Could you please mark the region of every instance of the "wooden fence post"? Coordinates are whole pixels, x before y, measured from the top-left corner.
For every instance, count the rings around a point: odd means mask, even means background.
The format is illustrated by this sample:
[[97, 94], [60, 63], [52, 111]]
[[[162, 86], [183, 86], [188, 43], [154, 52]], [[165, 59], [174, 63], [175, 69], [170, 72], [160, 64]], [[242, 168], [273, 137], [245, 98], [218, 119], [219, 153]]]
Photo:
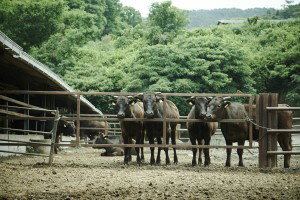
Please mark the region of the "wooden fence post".
[[57, 132], [57, 127], [59, 120], [60, 116], [59, 118], [59, 113], [58, 109], [57, 109], [53, 125], [52, 134], [51, 145], [49, 159], [49, 165], [52, 165], [53, 159], [53, 155], [54, 151], [55, 143]]
[[80, 108], [80, 102], [81, 104], [80, 98], [80, 94], [77, 94], [77, 116], [76, 123], [77, 121], [76, 126], [76, 147], [79, 147], [80, 135], [80, 111], [81, 113]]
[[[270, 151], [277, 151], [277, 134], [275, 133], [267, 133], [267, 140], [268, 146], [267, 150]], [[278, 128], [278, 124], [277, 111], [268, 111], [268, 127], [273, 129], [277, 129]], [[266, 156], [268, 160], [267, 166], [272, 168], [273, 167], [277, 167], [277, 154], [270, 154]], [[274, 107], [278, 107], [278, 94], [274, 93], [271, 93], [269, 96], [269, 105], [267, 106]]]
[[[267, 138], [268, 140], [267, 134], [267, 130], [264, 128], [259, 127], [259, 168], [266, 168], [268, 165], [267, 160], [267, 151], [268, 147]], [[265, 93], [261, 94], [260, 93], [257, 103], [258, 103], [257, 107], [258, 117], [258, 124], [263, 127], [267, 127], [268, 120], [267, 116], [267, 112], [266, 108], [268, 105], [269, 94]]]

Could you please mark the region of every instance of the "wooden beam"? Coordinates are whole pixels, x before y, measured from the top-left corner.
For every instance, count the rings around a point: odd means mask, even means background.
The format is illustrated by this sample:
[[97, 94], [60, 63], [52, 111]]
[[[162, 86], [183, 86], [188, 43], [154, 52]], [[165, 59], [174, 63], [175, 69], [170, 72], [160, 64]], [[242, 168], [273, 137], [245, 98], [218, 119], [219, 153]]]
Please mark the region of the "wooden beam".
[[42, 108], [29, 104], [25, 103], [21, 101], [16, 100], [12, 98], [7, 97], [7, 96], [0, 95], [0, 99], [8, 101], [12, 103], [13, 103], [24, 106], [32, 108], [35, 108], [42, 109]]
[[300, 151], [267, 151], [267, 154], [276, 154], [274, 155], [279, 154], [289, 154], [300, 155]]
[[19, 113], [11, 111], [7, 111], [7, 110], [0, 109], [0, 113], [4, 114], [9, 115], [20, 117], [32, 117], [32, 116]]

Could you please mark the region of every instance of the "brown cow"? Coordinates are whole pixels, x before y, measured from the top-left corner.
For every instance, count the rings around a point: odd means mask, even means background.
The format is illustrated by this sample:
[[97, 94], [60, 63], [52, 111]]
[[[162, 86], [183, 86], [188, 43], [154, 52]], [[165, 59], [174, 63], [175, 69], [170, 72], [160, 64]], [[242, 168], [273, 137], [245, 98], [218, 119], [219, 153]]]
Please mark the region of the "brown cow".
[[[135, 98], [141, 100], [143, 103], [145, 114], [145, 118], [149, 119], [158, 118], [163, 118], [163, 103], [164, 99], [159, 91], [158, 93], [148, 92], [150, 93], [142, 93], [138, 94]], [[145, 122], [146, 133], [149, 140], [149, 144], [154, 144], [154, 138], [156, 138], [158, 144], [162, 144], [163, 128], [163, 122]], [[166, 114], [165, 112], [167, 118], [179, 119], [179, 112], [176, 106], [172, 101], [166, 100]], [[167, 130], [171, 127], [171, 132], [167, 131], [166, 142], [166, 144], [169, 144], [169, 139], [171, 134], [172, 144], [176, 144], [175, 134], [177, 122], [167, 122], [166, 124]], [[155, 163], [154, 152], [154, 147], [151, 147], [151, 154], [150, 163], [151, 165]], [[156, 162], [156, 164], [160, 164], [161, 160], [160, 157], [161, 149], [163, 148], [158, 148], [158, 152]], [[170, 163], [170, 159], [168, 153], [168, 148], [165, 148], [166, 160], [166, 164], [169, 165]], [[175, 147], [173, 148], [174, 152], [174, 164], [178, 163], [178, 160]]]
[[[292, 111], [278, 111], [278, 129], [292, 129]], [[291, 133], [280, 133], [277, 135], [277, 139], [279, 144], [283, 151], [292, 151], [291, 137]], [[290, 154], [286, 154], [285, 156], [284, 154], [284, 166], [285, 168], [289, 168], [290, 166], [290, 159], [291, 155]], [[253, 139], [257, 141], [259, 140], [259, 132], [258, 128], [253, 127]], [[255, 123], [256, 121], [256, 106], [254, 104], [253, 108], [252, 117]], [[278, 104], [278, 107], [289, 107], [289, 105], [285, 104]], [[249, 108], [247, 104], [245, 107], [248, 112]]]
[[102, 134], [106, 132], [105, 131], [103, 128], [106, 128], [110, 125], [107, 122], [103, 121], [93, 121], [81, 120], [80, 123], [80, 127], [83, 128], [97, 128], [95, 129], [84, 129], [80, 130], [80, 137], [83, 138], [90, 138], [88, 139], [93, 140], [102, 133]]
[[[134, 102], [134, 98], [131, 96], [126, 97], [124, 96], [115, 97], [115, 99], [111, 101], [116, 105], [118, 111], [117, 115], [118, 119], [131, 118], [136, 118], [134, 119], [140, 118], [144, 118], [144, 114], [143, 105], [141, 102]], [[144, 142], [144, 135], [143, 122], [139, 121], [122, 121], [121, 119], [120, 124], [122, 132], [122, 136], [124, 144], [128, 144], [132, 143], [132, 139], [136, 139], [136, 144], [143, 144]], [[125, 147], [124, 158], [124, 164], [128, 164], [129, 161], [131, 161], [131, 148]], [[143, 148], [141, 148], [141, 152], [142, 156], [140, 158], [139, 149], [138, 147], [134, 149], [136, 149], [137, 157], [137, 163], [140, 165], [143, 159], [144, 161]]]
[[[209, 145], [210, 144], [211, 136], [215, 133], [217, 126], [217, 122], [187, 122], [187, 126], [189, 133], [190, 140], [192, 145], [196, 145], [196, 140], [198, 141], [198, 145], [202, 145], [203, 143], [203, 139], [205, 145]], [[206, 107], [210, 100], [209, 98], [203, 97], [196, 97], [192, 96], [192, 97], [187, 100], [187, 101], [193, 105], [193, 106], [187, 118], [188, 119], [204, 119], [206, 114]], [[210, 163], [209, 149], [208, 148], [204, 148], [205, 161], [203, 165], [208, 166]], [[192, 165], [195, 166], [196, 164], [196, 159], [197, 149], [193, 147], [193, 154]], [[202, 160], [201, 156], [202, 152], [202, 148], [199, 148], [199, 155], [198, 164], [202, 164]]]
[[[209, 103], [207, 107], [207, 113], [205, 118], [208, 119], [246, 119], [247, 115], [244, 105], [240, 103], [227, 101], [231, 97], [214, 97]], [[238, 145], [244, 145], [245, 141], [249, 139], [248, 127], [246, 122], [237, 122], [239, 123], [233, 122], [235, 123], [220, 123], [221, 130], [225, 139], [227, 145], [232, 145], [233, 142], [238, 142]], [[230, 162], [232, 149], [227, 147], [227, 158], [225, 166], [230, 167], [231, 163]], [[242, 157], [243, 153], [243, 149], [236, 149], [239, 157], [239, 166], [244, 166]]]

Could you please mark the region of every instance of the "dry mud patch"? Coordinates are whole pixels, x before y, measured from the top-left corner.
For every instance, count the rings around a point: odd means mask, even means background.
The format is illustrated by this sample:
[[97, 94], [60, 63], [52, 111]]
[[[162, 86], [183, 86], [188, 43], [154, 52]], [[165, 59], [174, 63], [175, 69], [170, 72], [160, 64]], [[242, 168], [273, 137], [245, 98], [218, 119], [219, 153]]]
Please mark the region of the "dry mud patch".
[[[123, 157], [100, 157], [101, 151], [89, 148], [70, 149], [62, 151], [54, 157], [54, 164], [50, 167], [46, 164], [49, 159], [40, 157], [22, 156], [0, 157], [0, 199], [300, 199], [300, 166], [299, 157], [293, 157], [291, 169], [282, 169], [283, 157], [278, 158], [278, 167], [271, 170], [259, 170], [257, 166], [257, 150], [245, 151], [244, 160], [245, 167], [237, 167], [238, 160], [234, 149], [232, 159], [232, 167], [228, 168], [224, 167], [226, 153], [225, 149], [211, 149], [211, 156], [212, 164], [208, 167], [201, 166], [191, 167], [192, 154], [190, 150], [178, 150], [179, 165], [164, 166], [164, 152], [162, 152], [162, 164], [153, 166], [149, 165], [150, 154], [148, 149], [145, 149], [145, 163], [138, 167], [134, 161], [127, 166], [123, 166]], [[171, 150], [170, 157], [173, 161], [173, 155]]]

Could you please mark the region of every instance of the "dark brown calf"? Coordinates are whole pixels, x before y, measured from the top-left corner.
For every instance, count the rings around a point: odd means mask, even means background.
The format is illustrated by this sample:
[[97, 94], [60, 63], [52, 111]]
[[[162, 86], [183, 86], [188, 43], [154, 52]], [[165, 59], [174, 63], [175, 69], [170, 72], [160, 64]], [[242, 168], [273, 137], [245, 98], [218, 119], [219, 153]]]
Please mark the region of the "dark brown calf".
[[[162, 118], [164, 113], [163, 108], [163, 103], [164, 99], [160, 93], [156, 93], [150, 92], [148, 93], [142, 93], [138, 94], [135, 98], [141, 100], [143, 103], [145, 114], [145, 118], [149, 119], [158, 118]], [[146, 133], [149, 140], [149, 144], [154, 144], [154, 138], [156, 138], [158, 144], [162, 144], [163, 128], [163, 122], [145, 122]], [[179, 112], [176, 106], [172, 101], [166, 100], [166, 114], [165, 112], [167, 118], [179, 119]], [[176, 140], [175, 135], [177, 122], [167, 122], [166, 124], [167, 130], [171, 127], [171, 132], [167, 131], [166, 144], [169, 144], [169, 139], [171, 135], [172, 144], [176, 145]], [[154, 147], [150, 147], [151, 153], [150, 163], [151, 165], [155, 163], [154, 152]], [[168, 153], [168, 148], [164, 148], [166, 156], [166, 164], [169, 165], [170, 163], [170, 159]], [[160, 164], [161, 160], [160, 157], [161, 149], [163, 148], [158, 148], [158, 152], [156, 162], [156, 164]], [[173, 148], [174, 152], [174, 164], [178, 163], [178, 160], [175, 147]]]
[[[131, 96], [126, 97], [124, 96], [120, 96], [119, 97], [115, 97], [115, 99], [111, 101], [116, 105], [116, 106], [118, 110], [117, 116], [120, 120], [120, 124], [122, 132], [122, 136], [124, 144], [128, 144], [132, 143], [132, 139], [135, 139], [137, 145], [138, 144], [143, 144], [144, 142], [144, 135], [143, 122], [139, 121], [122, 121], [122, 119], [127, 118], [133, 118], [137, 119], [140, 118], [140, 119], [144, 118], [144, 113], [143, 104], [140, 102], [134, 102], [134, 98]], [[129, 161], [131, 161], [131, 148], [129, 147], [125, 147], [124, 156], [124, 164], [128, 164]], [[141, 148], [141, 158], [139, 152], [140, 148], [136, 147], [137, 159], [137, 163], [140, 165], [143, 159], [144, 161], [143, 148]]]
[[[211, 136], [215, 133], [217, 126], [217, 122], [187, 122], [187, 126], [191, 143], [192, 145], [196, 145], [196, 140], [198, 141], [198, 145], [202, 145], [203, 143], [203, 139], [205, 145], [209, 145], [210, 144]], [[196, 97], [192, 96], [192, 97], [188, 99], [188, 102], [192, 104], [193, 106], [187, 118], [188, 119], [204, 119], [206, 115], [206, 109], [207, 105], [210, 100], [209, 98], [203, 97]], [[203, 165], [208, 166], [210, 163], [209, 149], [208, 148], [204, 148], [205, 161]], [[196, 159], [197, 149], [193, 147], [193, 154], [192, 165], [195, 166], [196, 164]], [[201, 156], [202, 152], [202, 148], [199, 148], [199, 155], [198, 164], [202, 164], [202, 160]]]
[[[240, 103], [227, 101], [231, 97], [214, 97], [207, 106], [207, 110], [206, 119], [218, 119], [216, 120], [225, 119], [246, 119], [247, 115], [244, 105]], [[237, 142], [239, 146], [240, 145], [244, 145], [245, 141], [249, 139], [248, 129], [246, 121], [241, 123], [220, 123], [221, 130], [226, 142], [226, 145], [232, 145], [233, 142]], [[230, 167], [231, 163], [230, 161], [231, 157], [231, 153], [232, 149], [227, 147], [227, 157], [225, 166]], [[239, 157], [239, 166], [244, 166], [242, 157], [243, 153], [243, 149], [236, 149]]]

